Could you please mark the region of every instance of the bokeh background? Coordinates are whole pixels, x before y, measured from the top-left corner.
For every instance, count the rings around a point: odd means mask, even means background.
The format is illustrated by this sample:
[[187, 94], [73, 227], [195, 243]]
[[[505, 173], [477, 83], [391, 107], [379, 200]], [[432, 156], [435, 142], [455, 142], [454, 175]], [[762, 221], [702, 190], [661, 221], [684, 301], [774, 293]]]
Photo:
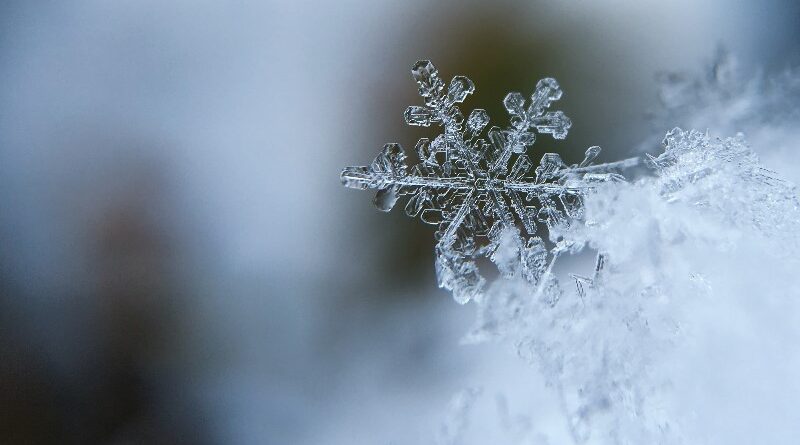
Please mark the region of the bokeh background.
[[[368, 164], [385, 142], [400, 142], [409, 148], [429, 131], [403, 125], [404, 106], [419, 102], [409, 71], [416, 59], [431, 58], [445, 77], [465, 73], [478, 87], [466, 106], [486, 108], [496, 121], [505, 121], [501, 100], [509, 89], [529, 93], [541, 76], [557, 77], [566, 94], [558, 104], [574, 121], [566, 142], [543, 137], [536, 146], [575, 161], [588, 145], [602, 145], [605, 160], [633, 154], [655, 131], [646, 116], [657, 104], [657, 73], [668, 71], [701, 71], [721, 45], [734, 54], [745, 71], [776, 71], [800, 63], [800, 5], [794, 0], [635, 1], [631, 0], [379, 2], [81, 0], [72, 2], [8, 1], [0, 3], [0, 444], [144, 443], [239, 444], [467, 443], [523, 429], [525, 422], [556, 422], [558, 414], [535, 409], [548, 394], [533, 370], [496, 345], [460, 345], [473, 317], [471, 306], [459, 306], [435, 286], [431, 229], [397, 211], [387, 215], [372, 209], [370, 195], [342, 188], [337, 177], [342, 166]], [[488, 421], [461, 436], [451, 420], [464, 390], [485, 398]]]

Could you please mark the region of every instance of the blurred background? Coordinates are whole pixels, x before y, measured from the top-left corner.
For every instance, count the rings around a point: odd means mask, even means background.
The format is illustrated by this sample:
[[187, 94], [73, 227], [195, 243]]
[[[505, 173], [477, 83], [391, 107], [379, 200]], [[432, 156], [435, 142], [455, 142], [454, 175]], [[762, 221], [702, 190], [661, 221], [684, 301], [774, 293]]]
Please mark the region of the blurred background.
[[[445, 78], [467, 74], [478, 88], [465, 107], [487, 109], [495, 122], [507, 122], [500, 100], [510, 89], [529, 94], [540, 77], [556, 77], [566, 93], [558, 105], [574, 123], [566, 142], [541, 137], [536, 150], [559, 151], [567, 161], [578, 161], [586, 146], [602, 145], [604, 161], [633, 154], [654, 132], [646, 116], [657, 104], [659, 71], [701, 71], [721, 45], [734, 53], [745, 71], [777, 71], [800, 62], [800, 5], [794, 0], [635, 1], [631, 0], [380, 2], [348, 0], [336, 2], [251, 1], [5, 1], [0, 4], [0, 444], [147, 443], [230, 444], [476, 443], [503, 436], [512, 444], [533, 423], [557, 422], [558, 414], [535, 409], [549, 395], [532, 370], [495, 345], [462, 346], [459, 341], [472, 322], [472, 307], [457, 305], [434, 281], [432, 229], [398, 211], [383, 215], [371, 206], [371, 195], [342, 188], [337, 175], [345, 165], [367, 165], [386, 141], [410, 147], [429, 130], [405, 127], [401, 115], [407, 105], [419, 103], [409, 69], [417, 59], [431, 58]], [[452, 422], [464, 397], [481, 397], [487, 401], [480, 429]]]

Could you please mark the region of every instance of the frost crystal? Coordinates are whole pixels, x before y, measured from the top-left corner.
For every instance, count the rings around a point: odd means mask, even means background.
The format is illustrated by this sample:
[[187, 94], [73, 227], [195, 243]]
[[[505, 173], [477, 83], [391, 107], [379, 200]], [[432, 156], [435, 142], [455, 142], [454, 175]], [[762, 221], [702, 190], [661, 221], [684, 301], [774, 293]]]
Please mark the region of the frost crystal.
[[539, 81], [529, 101], [517, 92], [509, 93], [502, 102], [510, 115], [510, 126], [503, 128], [495, 126], [488, 129], [489, 117], [485, 110], [475, 109], [465, 118], [458, 106], [476, 89], [470, 79], [456, 75], [446, 86], [431, 61], [418, 61], [411, 71], [425, 105], [408, 107], [403, 115], [408, 125], [429, 126], [436, 123], [444, 131], [432, 140], [423, 138], [416, 143], [416, 152], [419, 162], [408, 169], [405, 154], [399, 143], [388, 143], [369, 166], [346, 167], [341, 174], [342, 183], [349, 188], [376, 189], [375, 204], [380, 210], [390, 211], [401, 196], [409, 197], [404, 210], [408, 215], [437, 226], [436, 267], [439, 286], [451, 290], [457, 302], [464, 303], [482, 293], [485, 281], [479, 272], [476, 260], [482, 257], [492, 260], [504, 276], [520, 275], [541, 289], [548, 286], [553, 262], [569, 245], [560, 242], [549, 250], [538, 233], [543, 223], [552, 235], [582, 217], [582, 197], [598, 183], [624, 180], [615, 170], [637, 164], [637, 158], [614, 163], [593, 165], [601, 147], [589, 147], [581, 164], [566, 165], [557, 153], [545, 153], [536, 168], [528, 152], [539, 134], [548, 134], [557, 139], [565, 139], [572, 123], [562, 111], [549, 111], [550, 106], [563, 95], [556, 79], [546, 78]]
[[642, 142], [642, 151], [652, 151], [660, 141], [664, 131], [676, 126], [711, 131], [715, 135], [721, 136], [744, 133], [751, 144], [758, 149], [759, 158], [764, 165], [781, 171], [785, 178], [800, 183], [800, 160], [794, 155], [800, 133], [800, 69], [793, 67], [770, 73], [759, 70], [752, 74], [737, 63], [736, 58], [721, 48], [705, 69], [699, 73], [665, 73], [660, 75], [659, 103], [650, 114], [654, 130], [653, 136]]

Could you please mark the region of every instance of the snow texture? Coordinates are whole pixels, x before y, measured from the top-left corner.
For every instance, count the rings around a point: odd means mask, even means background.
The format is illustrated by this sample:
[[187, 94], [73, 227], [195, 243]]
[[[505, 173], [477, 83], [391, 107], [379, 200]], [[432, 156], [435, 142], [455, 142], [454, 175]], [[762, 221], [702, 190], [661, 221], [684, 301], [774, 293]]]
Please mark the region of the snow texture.
[[[797, 291], [786, 281], [798, 264], [794, 256], [800, 236], [800, 212], [794, 188], [762, 168], [742, 137], [720, 139], [698, 132], [675, 129], [664, 138], [665, 152], [648, 160], [657, 175], [629, 183], [607, 184], [584, 197], [585, 221], [559, 233], [574, 251], [587, 247], [603, 253], [590, 278], [581, 277], [576, 291], [554, 284], [540, 297], [521, 280], [498, 280], [478, 302], [479, 320], [469, 339], [476, 341], [498, 338], [513, 341], [519, 354], [538, 366], [559, 395], [569, 431], [575, 443], [743, 443], [728, 431], [713, 437], [702, 437], [703, 425], [721, 415], [698, 407], [698, 400], [687, 401], [696, 390], [705, 398], [722, 397], [745, 401], [731, 394], [754, 385], [734, 379], [738, 387], [725, 387], [723, 394], [709, 394], [709, 388], [698, 386], [712, 369], [723, 375], [733, 375], [727, 365], [752, 366], [738, 362], [740, 350], [727, 357], [732, 344], [723, 341], [723, 351], [712, 350], [709, 357], [699, 354], [724, 335], [753, 343], [737, 324], [752, 324], [744, 309], [756, 309], [759, 316], [777, 312], [786, 324], [797, 322]], [[796, 408], [766, 422], [773, 431], [798, 433]], [[792, 404], [800, 394], [796, 383], [784, 381], [787, 392], [764, 404]], [[770, 266], [778, 287], [756, 272], [752, 261]], [[797, 353], [780, 355], [787, 368], [798, 371]], [[740, 291], [741, 286], [751, 287], [759, 284], [758, 301]], [[765, 427], [749, 417], [750, 433]], [[792, 343], [777, 344], [778, 350], [789, 349]], [[691, 359], [707, 365], [694, 369]], [[724, 318], [733, 311], [741, 320]], [[797, 332], [781, 333], [797, 340]]]

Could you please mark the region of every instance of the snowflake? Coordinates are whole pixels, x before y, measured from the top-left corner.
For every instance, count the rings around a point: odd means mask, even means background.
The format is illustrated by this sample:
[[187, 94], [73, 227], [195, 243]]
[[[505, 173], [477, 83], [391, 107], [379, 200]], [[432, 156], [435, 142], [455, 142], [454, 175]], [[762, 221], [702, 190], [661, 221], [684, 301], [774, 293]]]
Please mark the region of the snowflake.
[[[549, 249], [538, 233], [542, 222], [552, 237], [557, 228], [567, 226], [582, 215], [582, 198], [594, 183], [623, 180], [622, 176], [610, 171], [637, 164], [636, 158], [608, 164], [592, 165], [601, 147], [589, 147], [581, 164], [566, 165], [557, 153], [545, 153], [535, 169], [527, 152], [540, 133], [564, 140], [572, 123], [562, 111], [548, 111], [552, 103], [560, 99], [563, 93], [555, 79], [546, 78], [539, 81], [527, 107], [525, 98], [518, 92], [510, 92], [502, 102], [512, 118], [508, 128], [490, 127], [482, 138], [490, 118], [484, 109], [474, 109], [466, 119], [458, 107], [475, 89], [473, 82], [465, 76], [455, 76], [447, 87], [430, 61], [424, 60], [413, 65], [412, 73], [424, 102], [424, 106], [409, 106], [403, 114], [408, 125], [427, 126], [437, 123], [444, 131], [432, 140], [423, 137], [415, 144], [419, 163], [409, 169], [406, 164], [406, 155], [399, 143], [389, 143], [369, 166], [346, 167], [341, 174], [342, 183], [347, 187], [378, 190], [374, 201], [379, 210], [390, 211], [401, 196], [409, 196], [405, 209], [408, 215], [437, 226], [436, 265], [439, 286], [452, 291], [456, 300], [464, 303], [481, 294], [485, 281], [479, 272], [476, 260], [482, 257], [489, 258], [506, 277], [519, 274], [540, 287], [546, 284], [554, 259], [569, 247], [562, 242]], [[512, 248], [497, 249], [502, 243], [511, 243]]]

